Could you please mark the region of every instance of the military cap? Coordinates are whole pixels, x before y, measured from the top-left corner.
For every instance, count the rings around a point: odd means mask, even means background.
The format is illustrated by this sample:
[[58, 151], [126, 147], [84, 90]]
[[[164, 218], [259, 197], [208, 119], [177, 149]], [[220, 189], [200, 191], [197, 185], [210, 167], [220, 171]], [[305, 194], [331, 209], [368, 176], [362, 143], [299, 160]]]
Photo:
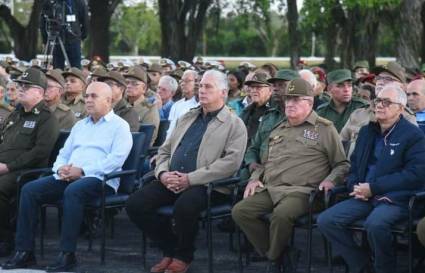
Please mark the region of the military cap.
[[362, 60], [355, 62], [355, 63], [353, 67], [353, 70], [356, 70], [358, 68], [365, 68], [369, 69], [369, 65], [368, 61], [364, 60]]
[[318, 67], [315, 67], [311, 68], [311, 70], [316, 77], [317, 80], [321, 82], [326, 83], [326, 73], [324, 69], [323, 68], [316, 66]]
[[57, 69], [53, 69], [46, 72], [46, 77], [51, 79], [55, 81], [61, 85], [63, 87], [65, 87], [65, 80], [63, 76], [62, 75], [61, 71]]
[[307, 96], [314, 97], [314, 93], [313, 88], [310, 83], [309, 83], [305, 80], [300, 78], [290, 81], [289, 83], [286, 90], [286, 94], [283, 96], [299, 96], [299, 97], [303, 96]]
[[88, 67], [90, 64], [90, 60], [86, 59], [82, 59], [81, 62], [80, 61], [82, 67]]
[[170, 76], [174, 78], [178, 81], [181, 80], [181, 79], [183, 75], [184, 71], [182, 68], [178, 68], [174, 70], [170, 73]]
[[386, 72], [392, 75], [397, 78], [400, 82], [405, 83], [406, 81], [405, 69], [398, 63], [394, 61], [390, 61], [392, 62], [389, 62], [385, 65], [379, 66], [374, 69], [373, 70], [372, 72], [376, 75], [378, 75], [383, 72]]
[[256, 67], [255, 65], [249, 62], [244, 61], [246, 62], [241, 62], [239, 65], [239, 67], [244, 67], [250, 69], [255, 69]]
[[15, 82], [27, 84], [35, 85], [40, 87], [44, 89], [46, 89], [47, 85], [47, 82], [45, 74], [40, 70], [35, 68], [27, 68], [18, 79], [14, 80]]
[[183, 69], [184, 70], [193, 68], [191, 67], [193, 66], [189, 63], [185, 61], [180, 60], [179, 62], [178, 60], [178, 63], [179, 67]]
[[171, 59], [165, 58], [161, 58], [159, 62], [160, 65], [163, 66], [171, 66], [172, 69], [175, 69], [175, 64]]
[[94, 70], [94, 71], [90, 73], [90, 76], [95, 77], [101, 77], [106, 76], [108, 72], [104, 67], [100, 66], [95, 69]]
[[147, 84], [147, 75], [146, 71], [141, 68], [137, 66], [132, 66], [134, 67], [130, 67], [127, 73], [126, 73], [122, 75], [126, 78], [131, 77], [129, 78], [134, 78], [138, 80], [142, 81]]
[[162, 66], [157, 63], [153, 63], [147, 70], [149, 72], [155, 72], [162, 73]]
[[86, 79], [83, 73], [80, 69], [73, 67], [66, 70], [62, 73], [63, 77], [66, 78], [68, 76], [73, 76], [78, 78], [85, 83], [86, 83]]
[[280, 69], [282, 70], [278, 70], [275, 76], [276, 77], [270, 78], [267, 81], [270, 83], [272, 83], [278, 80], [290, 81], [294, 79], [300, 78], [299, 74], [297, 71], [290, 69]]
[[126, 85], [125, 79], [123, 75], [120, 73], [116, 71], [111, 71], [109, 72], [103, 76], [99, 77], [99, 81], [113, 80], [114, 81], [119, 84], [120, 84], [125, 87]]
[[352, 75], [350, 70], [346, 69], [337, 69], [332, 71], [327, 74], [327, 78], [328, 84], [335, 83], [341, 83], [345, 81], [352, 81]]
[[252, 77], [252, 78], [244, 83], [245, 85], [249, 85], [257, 83], [262, 84], [268, 85], [271, 86], [271, 83], [267, 81], [270, 77], [271, 76], [267, 73], [263, 71], [257, 71]]
[[196, 56], [198, 57], [194, 57], [193, 62], [195, 64], [203, 64], [204, 61], [202, 57], [200, 56]]

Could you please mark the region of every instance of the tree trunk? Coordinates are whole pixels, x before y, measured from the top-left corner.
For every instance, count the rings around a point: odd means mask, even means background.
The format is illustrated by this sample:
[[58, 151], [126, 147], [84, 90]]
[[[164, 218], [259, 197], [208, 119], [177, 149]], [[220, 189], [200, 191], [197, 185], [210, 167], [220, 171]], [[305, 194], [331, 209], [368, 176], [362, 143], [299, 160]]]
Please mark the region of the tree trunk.
[[399, 20], [399, 24], [400, 30], [397, 41], [397, 58], [400, 64], [408, 68], [419, 68], [419, 60], [420, 50], [419, 52], [422, 31], [421, 18], [420, 14], [423, 0], [403, 0], [400, 5]]
[[14, 52], [17, 59], [28, 61], [36, 57], [37, 51], [37, 45], [40, 19], [41, 5], [42, 5], [41, 0], [34, 0], [30, 17], [27, 26], [24, 26], [20, 23], [13, 16], [9, 8], [5, 5], [0, 5], [0, 18], [2, 18], [9, 28], [12, 38], [14, 42]]
[[421, 47], [421, 63], [425, 63], [425, 3], [423, 3], [421, 9], [421, 13], [422, 31], [422, 37], [421, 42], [422, 40]]
[[158, 1], [162, 43], [161, 48], [161, 54], [163, 57], [167, 57], [175, 61], [179, 60], [192, 61], [199, 41], [203, 31], [207, 11], [212, 3], [212, 0], [202, 0], [198, 1], [186, 0], [160, 0]]
[[298, 29], [298, 16], [297, 1], [295, 0], [287, 0], [287, 5], [288, 9], [287, 14], [288, 25], [289, 45], [289, 51], [291, 68], [293, 68], [294, 69], [297, 65], [299, 61], [300, 56], [299, 52], [300, 46], [300, 35]]
[[102, 61], [109, 62], [109, 56], [110, 34], [109, 29], [112, 15], [117, 6], [123, 0], [90, 0], [88, 4], [91, 15], [89, 25], [89, 58], [92, 59], [96, 56], [100, 57]]

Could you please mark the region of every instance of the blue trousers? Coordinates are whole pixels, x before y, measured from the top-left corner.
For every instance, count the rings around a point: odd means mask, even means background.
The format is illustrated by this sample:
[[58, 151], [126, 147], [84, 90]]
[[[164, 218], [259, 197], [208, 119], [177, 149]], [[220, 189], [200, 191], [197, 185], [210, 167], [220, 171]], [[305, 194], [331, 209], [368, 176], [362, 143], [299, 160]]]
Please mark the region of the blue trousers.
[[318, 228], [331, 244], [335, 253], [341, 255], [344, 259], [349, 267], [351, 273], [357, 273], [368, 263], [368, 255], [357, 245], [353, 239], [352, 232], [345, 228], [356, 221], [365, 219], [364, 226], [370, 247], [375, 257], [374, 266], [376, 273], [383, 273], [394, 272], [396, 265], [396, 261], [395, 250], [393, 244], [393, 236], [390, 228], [399, 222], [408, 219], [408, 209], [400, 206], [384, 202], [379, 202], [375, 200], [363, 201], [352, 198], [341, 202], [321, 213], [318, 219]]
[[[68, 41], [64, 44], [65, 50], [70, 62], [70, 67], [75, 67], [81, 69], [81, 42], [80, 40], [77, 40], [73, 41]], [[64, 69], [65, 59], [65, 58], [62, 52], [59, 42], [55, 44], [55, 47], [53, 53], [53, 67], [56, 68]]]
[[[52, 176], [48, 176], [30, 182], [24, 185], [21, 191], [19, 206], [16, 236], [15, 241], [15, 247], [17, 251], [33, 251], [35, 243], [35, 235], [40, 205], [47, 203], [54, 203], [63, 200], [63, 212], [62, 227], [60, 243], [60, 250], [66, 252], [73, 252], [76, 250], [77, 240], [83, 218], [84, 208], [85, 204], [101, 196], [102, 185], [101, 180], [91, 177], [82, 178], [70, 183], [56, 179]], [[107, 189], [107, 194], [113, 194], [114, 190], [108, 186]]]

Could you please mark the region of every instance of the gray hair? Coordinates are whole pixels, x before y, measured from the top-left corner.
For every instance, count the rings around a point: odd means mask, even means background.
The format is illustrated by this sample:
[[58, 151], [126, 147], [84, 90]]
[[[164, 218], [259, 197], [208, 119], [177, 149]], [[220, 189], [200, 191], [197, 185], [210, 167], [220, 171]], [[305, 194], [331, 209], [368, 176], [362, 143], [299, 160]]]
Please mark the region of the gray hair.
[[225, 90], [227, 95], [227, 93], [229, 89], [228, 85], [228, 81], [227, 76], [223, 73], [217, 70], [211, 69], [213, 70], [208, 70], [204, 73], [203, 77], [207, 76], [211, 76], [215, 78], [217, 87], [221, 90]]
[[395, 102], [399, 103], [404, 106], [406, 106], [407, 102], [407, 96], [405, 92], [400, 85], [391, 83], [385, 85], [381, 91], [380, 94], [384, 93], [382, 92], [395, 91], [397, 94], [396, 100]]
[[317, 79], [313, 72], [307, 69], [303, 69], [299, 71], [299, 73], [300, 77], [305, 80], [314, 88], [316, 88], [317, 84]]
[[165, 84], [172, 93], [175, 93], [178, 87], [178, 83], [177, 82], [173, 77], [166, 75], [164, 76], [162, 76], [159, 81], [159, 84]]
[[182, 78], [186, 75], [188, 74], [193, 76], [194, 80], [195, 78], [195, 81], [198, 75], [198, 73], [194, 70], [192, 70], [188, 69], [190, 70], [185, 70], [182, 76]]

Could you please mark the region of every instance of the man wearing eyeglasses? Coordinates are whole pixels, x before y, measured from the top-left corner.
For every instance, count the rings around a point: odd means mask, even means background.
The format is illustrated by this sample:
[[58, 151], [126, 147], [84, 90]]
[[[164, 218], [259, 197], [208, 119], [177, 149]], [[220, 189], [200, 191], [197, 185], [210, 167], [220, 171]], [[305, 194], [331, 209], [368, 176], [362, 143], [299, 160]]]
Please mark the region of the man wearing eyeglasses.
[[59, 134], [59, 130], [58, 123], [55, 117], [43, 100], [45, 90], [47, 86], [46, 76], [40, 70], [33, 68], [28, 69], [16, 80], [18, 92], [17, 99], [18, 104], [16, 108], [8, 117], [3, 124], [0, 135], [0, 256], [8, 256], [13, 247], [11, 243], [14, 229], [9, 223], [12, 215], [14, 215], [15, 207], [12, 203], [16, 196], [16, 180], [20, 172], [25, 169], [38, 168], [47, 166], [50, 153]]
[[418, 125], [425, 133], [425, 80], [423, 79], [419, 79], [413, 81], [408, 84], [407, 89], [407, 102], [411, 110], [414, 111]]
[[146, 124], [151, 124], [155, 126], [154, 133], [152, 137], [151, 143], [154, 143], [157, 136], [159, 124], [160, 120], [159, 111], [155, 103], [150, 102], [147, 97], [148, 83], [147, 78], [147, 74], [141, 67], [134, 66], [129, 69], [127, 73], [123, 74], [125, 78], [126, 83], [127, 87], [127, 100], [129, 103], [138, 114], [139, 116], [139, 122]]
[[328, 73], [327, 77], [328, 83], [328, 91], [331, 96], [331, 100], [319, 106], [317, 110], [318, 115], [327, 119], [333, 122], [336, 129], [339, 133], [349, 118], [351, 113], [357, 109], [367, 107], [369, 103], [358, 98], [352, 96], [353, 87], [352, 86], [352, 78], [351, 71], [347, 69], [338, 69]]
[[47, 105], [53, 113], [58, 121], [60, 130], [70, 130], [77, 120], [72, 110], [67, 106], [61, 103], [61, 96], [63, 93], [65, 85], [65, 81], [59, 70], [50, 70], [46, 72], [47, 82], [47, 87], [44, 95], [44, 99]]
[[86, 88], [85, 76], [80, 69], [73, 67], [66, 71], [62, 73], [62, 74], [66, 81], [65, 92], [63, 99], [63, 103], [69, 107], [70, 107], [74, 114], [77, 119], [78, 120], [82, 119], [86, 116], [86, 112], [84, 102], [83, 94]]
[[392, 227], [397, 223], [407, 220], [409, 198], [414, 194], [424, 188], [425, 166], [425, 137], [423, 131], [406, 120], [402, 115], [407, 99], [405, 92], [399, 85], [391, 84], [384, 87], [375, 100], [375, 112], [376, 120], [361, 128], [351, 160], [351, 169], [347, 181], [347, 187], [352, 198], [338, 203], [321, 214], [318, 219], [318, 225], [320, 230], [330, 242], [335, 253], [343, 257], [349, 268], [349, 272], [362, 272], [368, 269], [370, 262], [370, 256], [353, 241], [352, 233], [347, 227], [359, 220], [364, 220], [363, 226], [366, 230], [368, 240], [374, 259], [373, 268], [376, 273], [396, 272], [396, 260], [393, 242]]
[[[326, 191], [343, 182], [344, 177], [349, 168], [339, 136], [332, 122], [320, 117], [313, 111], [314, 97], [313, 87], [306, 81], [302, 79], [294, 79], [288, 85], [284, 100], [286, 119], [276, 126], [270, 134], [267, 150], [263, 153], [259, 167], [254, 170], [246, 187], [243, 200], [236, 204], [232, 211], [232, 217], [244, 232], [259, 254], [266, 256], [270, 262], [267, 272], [274, 273], [281, 272], [282, 260], [284, 253], [295, 253], [287, 247], [292, 234], [293, 227], [296, 219], [308, 212], [308, 205], [309, 193], [318, 187]], [[271, 214], [269, 225], [261, 218], [267, 214]]]

